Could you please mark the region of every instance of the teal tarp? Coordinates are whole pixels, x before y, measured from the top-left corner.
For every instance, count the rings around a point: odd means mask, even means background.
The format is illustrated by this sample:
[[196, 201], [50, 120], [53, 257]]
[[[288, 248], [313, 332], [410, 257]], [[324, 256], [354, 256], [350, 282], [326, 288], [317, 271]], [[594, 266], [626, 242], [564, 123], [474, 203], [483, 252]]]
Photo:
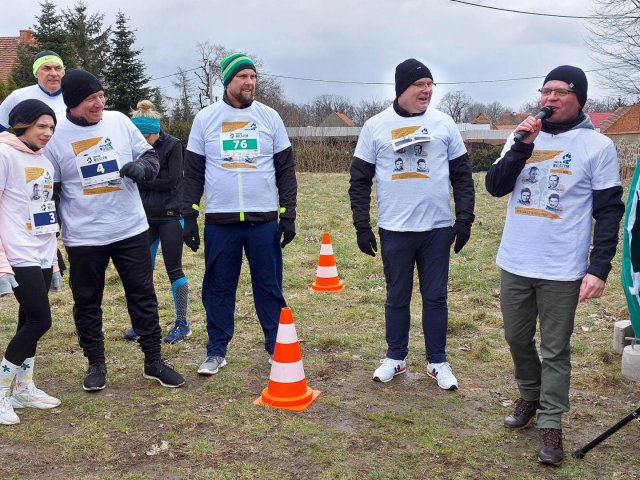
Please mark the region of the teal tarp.
[[622, 261], [622, 269], [621, 273], [623, 289], [626, 297], [628, 308], [630, 318], [634, 332], [636, 338], [640, 338], [640, 219], [637, 215], [637, 208], [640, 197], [639, 185], [640, 169], [639, 163], [640, 159], [639, 155], [630, 188], [626, 209], [623, 236]]

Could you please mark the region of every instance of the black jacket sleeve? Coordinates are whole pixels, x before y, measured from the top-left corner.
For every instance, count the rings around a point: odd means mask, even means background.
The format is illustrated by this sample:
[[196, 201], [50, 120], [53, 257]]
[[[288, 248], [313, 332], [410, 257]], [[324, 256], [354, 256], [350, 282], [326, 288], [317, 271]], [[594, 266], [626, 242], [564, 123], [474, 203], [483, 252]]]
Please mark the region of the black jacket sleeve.
[[143, 165], [145, 172], [144, 178], [148, 181], [154, 179], [157, 175], [159, 171], [159, 161], [158, 156], [155, 150], [152, 148], [145, 152], [135, 161]]
[[593, 191], [592, 206], [593, 204], [593, 217], [595, 221], [594, 229], [593, 246], [590, 256], [590, 262], [587, 272], [605, 281], [611, 269], [611, 262], [615, 254], [618, 242], [619, 224], [624, 214], [625, 208], [622, 198], [623, 190], [621, 186], [617, 186], [606, 189]]
[[280, 218], [296, 218], [297, 190], [297, 181], [295, 171], [295, 162], [292, 147], [289, 147], [273, 155], [274, 162], [276, 186], [278, 191], [280, 209], [285, 208], [284, 212], [280, 213]]
[[60, 216], [60, 196], [62, 188], [62, 183], [60, 182], [54, 182], [53, 189], [52, 200], [54, 201], [58, 220], [59, 225], [62, 225], [62, 220]]
[[198, 216], [198, 211], [193, 208], [193, 205], [198, 206], [204, 191], [205, 175], [206, 159], [204, 155], [199, 155], [187, 149], [184, 161], [183, 196], [182, 216]]
[[[171, 149], [165, 161], [168, 166], [168, 176], [164, 178], [155, 178], [152, 180], [146, 180], [138, 182], [138, 185], [147, 190], [160, 191], [170, 191], [177, 185], [183, 170], [183, 159], [182, 146], [180, 142], [176, 142]], [[163, 177], [165, 171], [163, 169]]]
[[490, 167], [485, 178], [485, 185], [488, 192], [495, 197], [501, 197], [512, 192], [515, 186], [518, 176], [524, 167], [526, 160], [530, 158], [533, 151], [534, 145], [516, 141], [506, 153], [502, 159]]
[[475, 218], [474, 212], [475, 204], [475, 193], [471, 167], [467, 152], [461, 156], [449, 162], [449, 177], [453, 192], [455, 208], [455, 221], [464, 223], [471, 226]]
[[353, 221], [356, 230], [371, 228], [370, 219], [370, 211], [371, 193], [373, 182], [375, 175], [375, 165], [367, 162], [357, 157], [353, 157], [350, 172], [350, 186], [348, 191], [350, 199]]

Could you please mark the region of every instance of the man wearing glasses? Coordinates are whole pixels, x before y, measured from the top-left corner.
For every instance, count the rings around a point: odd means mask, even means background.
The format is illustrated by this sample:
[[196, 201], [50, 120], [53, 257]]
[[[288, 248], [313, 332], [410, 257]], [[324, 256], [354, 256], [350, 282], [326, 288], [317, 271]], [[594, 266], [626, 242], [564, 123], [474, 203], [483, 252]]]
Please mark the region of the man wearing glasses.
[[[506, 428], [522, 429], [535, 421], [540, 433], [538, 457], [542, 463], [558, 466], [563, 460], [561, 416], [569, 410], [570, 356], [570, 338], [573, 331], [577, 303], [602, 295], [617, 245], [619, 222], [624, 212], [616, 151], [611, 140], [595, 131], [588, 117], [582, 111], [587, 98], [587, 79], [581, 68], [566, 65], [555, 68], [547, 75], [541, 88], [540, 106], [552, 108], [552, 114], [542, 121], [530, 115], [513, 132], [529, 132], [522, 141], [509, 137], [500, 157], [487, 172], [486, 185], [488, 192], [498, 197], [520, 190], [525, 178], [526, 164], [535, 162], [541, 172], [563, 183], [563, 195], [552, 194], [548, 204], [555, 208], [561, 202], [563, 206], [562, 216], [545, 211], [533, 212], [516, 208], [517, 198], [512, 194], [508, 204], [504, 230], [496, 261], [501, 270], [501, 303], [506, 339], [511, 351], [520, 397], [516, 400], [514, 412], [503, 421]], [[540, 361], [534, 338], [538, 318], [540, 325]], [[592, 216], [595, 221], [592, 252], [589, 256]], [[572, 159], [570, 165], [561, 160], [569, 153]]]
[[[444, 390], [455, 390], [459, 385], [446, 358], [446, 339], [448, 319], [447, 292], [450, 245], [455, 242], [454, 250], [457, 254], [470, 238], [470, 231], [474, 218], [474, 189], [470, 164], [462, 138], [451, 117], [435, 109], [428, 109], [434, 86], [432, 74], [424, 64], [414, 59], [408, 59], [397, 66], [395, 74], [396, 101], [390, 107], [367, 121], [362, 129], [352, 161], [349, 193], [358, 246], [363, 253], [374, 256], [378, 246], [370, 222], [371, 183], [376, 180], [378, 207], [378, 224], [387, 293], [385, 312], [387, 354], [373, 374], [373, 381], [387, 382], [406, 371], [410, 322], [410, 308], [414, 269], [417, 264], [423, 305], [422, 319], [427, 359], [427, 372]], [[419, 144], [423, 146], [422, 153], [430, 159], [430, 175], [417, 175], [414, 149], [398, 149], [399, 145]], [[395, 162], [402, 158], [406, 169], [415, 175], [393, 175]], [[449, 184], [453, 187], [455, 206], [455, 224], [451, 215]]]

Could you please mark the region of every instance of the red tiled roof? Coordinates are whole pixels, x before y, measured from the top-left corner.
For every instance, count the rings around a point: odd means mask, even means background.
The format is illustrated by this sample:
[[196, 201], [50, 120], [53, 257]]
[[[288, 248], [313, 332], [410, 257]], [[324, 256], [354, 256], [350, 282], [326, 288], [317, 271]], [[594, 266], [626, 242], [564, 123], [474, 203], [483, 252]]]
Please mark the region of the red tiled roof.
[[16, 37], [0, 37], [0, 80], [5, 82], [9, 76], [17, 58], [17, 49], [20, 44], [24, 42], [26, 43], [35, 44], [35, 40], [33, 34], [30, 30], [20, 30], [20, 35]]
[[613, 113], [614, 112], [588, 112], [587, 114], [595, 128], [600, 128], [602, 123], [610, 117]]
[[345, 126], [351, 127], [355, 126], [354, 122], [346, 115], [342, 113], [336, 112], [335, 111], [336, 116], [345, 124]]

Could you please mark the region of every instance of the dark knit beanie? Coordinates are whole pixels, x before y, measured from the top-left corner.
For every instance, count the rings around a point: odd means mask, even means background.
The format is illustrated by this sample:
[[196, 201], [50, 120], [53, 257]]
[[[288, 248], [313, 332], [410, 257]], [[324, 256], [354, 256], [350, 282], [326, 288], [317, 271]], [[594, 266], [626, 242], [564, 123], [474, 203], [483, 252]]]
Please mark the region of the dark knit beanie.
[[[12, 128], [16, 125], [24, 124], [29, 125], [33, 123], [42, 115], [50, 115], [56, 125], [57, 121], [54, 111], [45, 103], [36, 99], [29, 99], [20, 102], [13, 107], [9, 114], [9, 124]], [[16, 136], [22, 135], [26, 129], [24, 128], [14, 128], [13, 130]]]
[[104, 90], [98, 79], [92, 74], [84, 70], [78, 69], [69, 69], [62, 78], [61, 87], [64, 103], [70, 109], [75, 107], [81, 103], [87, 97], [97, 92]]
[[585, 73], [580, 68], [568, 65], [563, 65], [557, 67], [548, 73], [544, 80], [543, 85], [549, 81], [556, 80], [566, 82], [569, 86], [570, 89], [574, 91], [581, 108], [585, 105], [587, 98], [588, 82]]
[[415, 59], [411, 58], [402, 62], [396, 67], [395, 76], [395, 84], [396, 98], [400, 96], [412, 83], [422, 78], [429, 78], [433, 80], [433, 77], [429, 69], [422, 63]]
[[223, 85], [226, 87], [239, 71], [246, 69], [252, 69], [255, 73], [256, 69], [254, 62], [244, 53], [233, 53], [223, 59], [220, 63], [221, 71], [222, 71]]

